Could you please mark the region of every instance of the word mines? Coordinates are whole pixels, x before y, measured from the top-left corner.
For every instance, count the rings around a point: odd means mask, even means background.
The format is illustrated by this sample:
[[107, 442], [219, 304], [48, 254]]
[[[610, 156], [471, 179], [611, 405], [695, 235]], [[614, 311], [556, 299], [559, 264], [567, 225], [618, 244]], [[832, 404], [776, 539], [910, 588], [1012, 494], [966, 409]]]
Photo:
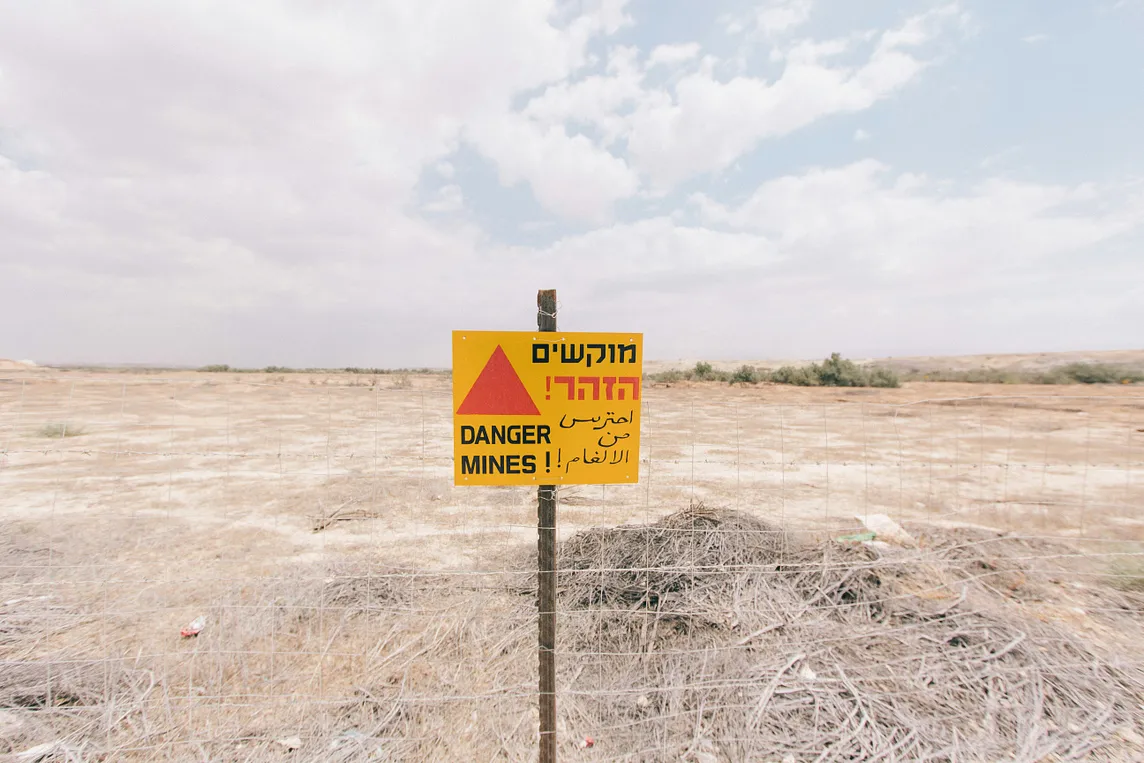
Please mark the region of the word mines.
[[475, 332], [453, 332], [454, 473], [457, 485], [606, 484], [638, 482], [642, 365], [642, 334], [597, 333]]

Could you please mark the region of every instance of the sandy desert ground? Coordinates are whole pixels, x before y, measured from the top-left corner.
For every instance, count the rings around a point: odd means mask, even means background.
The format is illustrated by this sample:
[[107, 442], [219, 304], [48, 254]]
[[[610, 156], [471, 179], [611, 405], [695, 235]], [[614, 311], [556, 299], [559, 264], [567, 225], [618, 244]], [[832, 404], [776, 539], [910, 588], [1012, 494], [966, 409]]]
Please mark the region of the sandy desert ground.
[[[382, 590], [397, 569], [405, 576], [476, 581], [515, 575], [535, 538], [535, 491], [529, 488], [457, 488], [452, 485], [450, 381], [446, 375], [144, 373], [10, 369], [0, 373], [0, 603], [0, 657], [9, 670], [36, 665], [100, 665], [104, 717], [122, 671], [144, 671], [152, 700], [160, 682], [164, 698], [132, 738], [147, 744], [116, 741], [108, 724], [90, 749], [119, 750], [109, 759], [236, 760], [293, 749], [290, 730], [321, 716], [322, 744], [342, 738], [328, 707], [361, 689], [356, 675], [399, 639], [397, 619], [374, 624], [333, 616], [284, 626], [275, 600], [318, 580], [317, 599], [297, 608], [338, 611], [326, 588], [331, 565], [354, 563]], [[650, 523], [692, 504], [737, 510], [811, 540], [862, 531], [859, 515], [887, 514], [910, 529], [1010, 533], [1027, 541], [1062, 542], [1088, 556], [1090, 574], [1137, 562], [1144, 545], [1144, 394], [1142, 386], [1039, 387], [912, 383], [893, 390], [824, 389], [684, 383], [646, 386], [639, 485], [563, 489], [558, 512], [561, 539], [590, 527]], [[0, 713], [0, 739], [11, 739], [8, 753], [47, 742], [60, 728], [9, 709]], [[484, 758], [528, 758], [529, 701], [518, 697], [509, 741]], [[475, 594], [445, 587], [434, 603], [405, 607], [419, 618], [465, 608]], [[178, 639], [179, 628], [206, 612], [209, 624], [198, 639]], [[471, 623], [473, 643], [487, 644], [478, 633], [499, 605], [487, 604]], [[1080, 630], [1111, 629], [1073, 613]], [[528, 644], [528, 621], [512, 632]], [[455, 664], [473, 668], [462, 650]], [[374, 603], [390, 615], [402, 607]], [[124, 704], [124, 719], [140, 708]], [[428, 653], [449, 653], [441, 642]]]
[[[152, 522], [182, 529], [188, 547], [171, 549], [178, 558], [204, 551], [198, 534], [224, 528], [228, 537], [247, 530], [266, 539], [283, 561], [337, 547], [391, 545], [397, 557], [410, 552], [409, 540], [433, 537], [432, 551], [416, 550], [421, 566], [482, 564], [481, 543], [531, 538], [533, 491], [525, 488], [459, 488], [452, 486], [450, 382], [445, 375], [151, 374], [72, 372], [0, 380], [0, 446], [5, 520], [66, 524], [97, 517], [104, 522]], [[692, 501], [747, 510], [785, 525], [803, 528], [853, 524], [854, 514], [885, 513], [899, 520], [921, 519], [980, 524], [1008, 530], [1092, 539], [1144, 539], [1144, 518], [1136, 510], [1144, 496], [1144, 393], [1140, 386], [1005, 386], [913, 383], [897, 390], [825, 389], [687, 383], [647, 385], [639, 485], [568, 488], [561, 497], [561, 531], [566, 534], [590, 525], [652, 520]], [[313, 517], [342, 508], [377, 516], [312, 532]]]

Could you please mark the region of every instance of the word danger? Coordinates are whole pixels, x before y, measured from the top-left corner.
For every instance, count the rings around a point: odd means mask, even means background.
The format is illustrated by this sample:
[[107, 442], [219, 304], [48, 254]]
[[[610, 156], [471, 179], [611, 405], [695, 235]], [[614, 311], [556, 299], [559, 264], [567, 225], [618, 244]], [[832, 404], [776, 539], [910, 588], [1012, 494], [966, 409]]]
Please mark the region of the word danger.
[[[605, 400], [639, 400], [641, 379], [637, 376], [629, 377], [590, 377], [556, 376], [546, 378], [546, 400], [550, 400], [552, 387], [562, 385], [567, 389], [565, 400], [601, 400], [601, 389]], [[586, 396], [590, 390], [591, 396]], [[630, 396], [625, 395], [630, 390]]]
[[533, 343], [532, 348], [532, 363], [537, 364], [546, 364], [552, 362], [559, 362], [565, 364], [578, 364], [583, 363], [590, 369], [594, 363], [599, 364], [604, 363], [637, 364], [637, 344], [594, 343], [582, 344], [560, 343]]
[[461, 430], [461, 445], [492, 445], [505, 444], [518, 445], [551, 444], [550, 434], [551, 430], [550, 426], [544, 425], [524, 425], [482, 426], [462, 425]]

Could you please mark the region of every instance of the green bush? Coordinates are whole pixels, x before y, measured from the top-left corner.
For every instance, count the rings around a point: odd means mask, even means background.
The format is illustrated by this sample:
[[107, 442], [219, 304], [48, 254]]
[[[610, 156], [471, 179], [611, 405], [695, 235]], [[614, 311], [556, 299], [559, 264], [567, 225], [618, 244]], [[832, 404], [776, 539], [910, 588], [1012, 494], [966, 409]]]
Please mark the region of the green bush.
[[820, 364], [814, 363], [804, 367], [784, 366], [770, 373], [752, 366], [743, 365], [733, 372], [719, 371], [706, 361], [697, 362], [693, 368], [685, 371], [674, 369], [647, 375], [649, 381], [669, 383], [681, 381], [718, 381], [731, 383], [754, 384], [769, 381], [779, 384], [803, 386], [890, 387], [901, 386], [898, 377], [892, 370], [878, 367], [868, 368], [860, 366], [836, 353]]
[[230, 366], [226, 364], [211, 364], [198, 369], [202, 372], [226, 372], [231, 370]]
[[1043, 375], [1037, 381], [1044, 384], [1106, 384], [1133, 383], [1144, 381], [1144, 373], [1106, 364], [1084, 363], [1072, 363], [1051, 370]]
[[878, 367], [868, 368], [860, 366], [849, 360], [842, 358], [839, 353], [834, 353], [820, 364], [814, 363], [804, 367], [785, 366], [778, 369], [769, 376], [774, 383], [802, 386], [867, 387], [895, 388], [900, 386], [900, 380], [892, 370]]
[[709, 363], [704, 361], [699, 361], [693, 368], [687, 370], [671, 369], [656, 373], [646, 375], [649, 380], [655, 382], [672, 383], [682, 381], [731, 381], [731, 374], [717, 370]]
[[800, 386], [821, 386], [821, 381], [815, 369], [817, 364], [799, 367], [793, 366], [783, 366], [771, 373], [771, 381], [780, 384]]
[[697, 381], [728, 381], [730, 378], [730, 374], [724, 371], [715, 370], [710, 363], [702, 361], [696, 363], [692, 373], [692, 378]]
[[277, 366], [271, 365], [273, 366], [268, 366], [262, 369], [262, 373], [274, 374], [293, 373], [294, 369], [287, 367]]
[[688, 378], [688, 373], [677, 369], [670, 369], [664, 371], [647, 375], [648, 379], [653, 382], [674, 383], [682, 381]]
[[868, 377], [869, 384], [867, 386], [878, 388], [896, 388], [900, 387], [900, 381], [897, 375], [890, 369], [879, 367], [869, 368]]
[[711, 364], [703, 361], [698, 361], [694, 367], [692, 375], [695, 380], [703, 381], [712, 379], [715, 373]]
[[994, 369], [984, 367], [962, 371], [943, 370], [923, 372], [914, 371], [909, 376], [910, 380], [945, 382], [1000, 384], [1033, 384], [1056, 385], [1079, 384], [1124, 384], [1144, 381], [1144, 373], [1135, 369], [1105, 364], [1083, 363], [1073, 363], [1041, 371], [1021, 371]]
[[765, 375], [753, 366], [743, 365], [738, 369], [732, 373], [729, 380], [730, 383], [756, 384], [764, 380]]
[[869, 374], [850, 360], [844, 359], [838, 353], [834, 353], [816, 368], [822, 386], [843, 387], [860, 387], [869, 386]]

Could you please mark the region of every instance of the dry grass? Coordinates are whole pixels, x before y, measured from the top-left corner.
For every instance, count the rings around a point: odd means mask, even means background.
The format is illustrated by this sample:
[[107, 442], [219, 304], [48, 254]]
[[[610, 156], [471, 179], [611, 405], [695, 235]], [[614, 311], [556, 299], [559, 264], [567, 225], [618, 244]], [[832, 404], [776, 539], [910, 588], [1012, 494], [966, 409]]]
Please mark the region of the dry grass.
[[88, 660], [77, 658], [43, 662], [0, 662], [0, 754], [14, 753], [17, 761], [37, 761], [110, 759], [104, 756], [111, 740], [124, 737], [137, 738], [144, 736], [158, 719], [148, 713], [148, 706], [157, 687], [153, 671], [139, 669], [119, 661]]
[[[1144, 596], [1087, 579], [1073, 551], [969, 530], [928, 532], [915, 549], [800, 541], [779, 528], [746, 515], [693, 507], [654, 524], [591, 529], [575, 535], [559, 547], [559, 678], [563, 752], [585, 760], [743, 761], [748, 760], [1127, 760], [1144, 752], [1136, 743], [1144, 720], [1144, 685], [1138, 651], [1121, 652], [1084, 635], [1094, 630], [1139, 633]], [[4, 610], [6, 664], [0, 670], [0, 753], [56, 744], [56, 760], [196, 759], [258, 761], [289, 760], [529, 760], [535, 745], [535, 601], [531, 557], [522, 553], [514, 571], [493, 575], [426, 574], [382, 566], [366, 555], [235, 586], [206, 611], [208, 627], [199, 638], [184, 640], [185, 658], [98, 659], [75, 650], [32, 658], [28, 647], [48, 629], [78, 625], [58, 602], [24, 602], [18, 619]], [[1058, 614], [1088, 610], [1084, 627], [1070, 627]], [[576, 743], [590, 734], [598, 744], [582, 751]], [[43, 606], [40, 620], [27, 607]]]

